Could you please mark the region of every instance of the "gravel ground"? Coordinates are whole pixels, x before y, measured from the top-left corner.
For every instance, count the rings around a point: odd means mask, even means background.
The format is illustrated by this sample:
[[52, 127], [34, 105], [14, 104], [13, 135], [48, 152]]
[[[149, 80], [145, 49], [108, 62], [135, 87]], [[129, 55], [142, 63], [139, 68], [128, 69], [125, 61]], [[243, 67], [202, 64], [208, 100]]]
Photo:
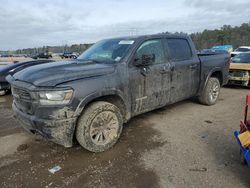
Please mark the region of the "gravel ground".
[[[97, 154], [91, 153], [83, 149], [78, 145], [67, 149], [38, 137], [26, 133], [15, 120], [12, 115], [11, 107], [12, 97], [8, 96], [0, 97], [0, 187], [250, 187], [249, 169], [245, 166], [241, 165], [239, 159], [239, 147], [234, 140], [233, 131], [239, 128], [239, 122], [242, 117], [244, 107], [245, 95], [249, 94], [249, 90], [244, 88], [223, 88], [218, 103], [213, 106], [203, 106], [191, 100], [185, 101], [135, 117], [125, 125], [122, 136], [118, 143], [109, 151]], [[52, 168], [58, 165], [63, 169], [53, 174], [47, 170]]]

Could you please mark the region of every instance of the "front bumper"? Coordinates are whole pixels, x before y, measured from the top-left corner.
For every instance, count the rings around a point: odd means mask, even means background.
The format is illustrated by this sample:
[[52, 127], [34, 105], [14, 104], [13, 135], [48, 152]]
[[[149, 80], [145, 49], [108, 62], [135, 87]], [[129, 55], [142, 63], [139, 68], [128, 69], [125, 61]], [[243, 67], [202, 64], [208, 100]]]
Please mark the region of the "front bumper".
[[65, 147], [72, 147], [73, 143], [73, 139], [76, 122], [76, 118], [72, 118], [56, 120], [57, 119], [53, 120], [40, 119], [35, 116], [26, 114], [16, 108], [15, 104], [13, 103], [12, 107], [14, 112], [15, 117], [20, 121], [23, 128], [30, 132], [34, 134], [38, 134], [49, 140], [50, 140]]
[[238, 77], [234, 76], [230, 76], [229, 79], [229, 80], [242, 81], [249, 81], [250, 79], [250, 77], [248, 76]]
[[229, 85], [234, 85], [245, 86], [249, 86], [250, 80], [249, 82], [249, 78], [239, 77], [230, 77], [229, 81], [228, 82]]
[[228, 84], [237, 85], [248, 86], [250, 82], [250, 75], [248, 71], [240, 70], [230, 70], [229, 76], [229, 80]]

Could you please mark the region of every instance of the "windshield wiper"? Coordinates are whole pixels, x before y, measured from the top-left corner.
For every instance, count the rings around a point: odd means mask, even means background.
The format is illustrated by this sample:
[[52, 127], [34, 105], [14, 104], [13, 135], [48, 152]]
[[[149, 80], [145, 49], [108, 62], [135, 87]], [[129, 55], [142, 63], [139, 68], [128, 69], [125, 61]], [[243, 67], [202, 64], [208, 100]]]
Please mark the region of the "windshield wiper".
[[96, 60], [91, 59], [87, 59], [87, 61], [93, 62], [98, 64], [103, 63], [103, 62]]
[[99, 63], [97, 64], [103, 63], [101, 61], [90, 59], [76, 59], [80, 61], [88, 62]]
[[115, 61], [108, 60], [106, 61], [100, 61], [92, 59], [77, 59], [80, 61], [88, 62], [92, 62], [98, 64], [112, 64], [117, 62]]

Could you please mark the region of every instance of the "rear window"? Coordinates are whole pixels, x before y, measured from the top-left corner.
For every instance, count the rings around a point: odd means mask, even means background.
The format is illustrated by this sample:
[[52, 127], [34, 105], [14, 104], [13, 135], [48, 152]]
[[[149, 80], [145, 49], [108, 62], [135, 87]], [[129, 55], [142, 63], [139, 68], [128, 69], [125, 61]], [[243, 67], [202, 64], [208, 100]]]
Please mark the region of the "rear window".
[[178, 61], [187, 60], [192, 58], [192, 52], [188, 42], [186, 39], [167, 39], [167, 44], [169, 51], [169, 56], [171, 60]]

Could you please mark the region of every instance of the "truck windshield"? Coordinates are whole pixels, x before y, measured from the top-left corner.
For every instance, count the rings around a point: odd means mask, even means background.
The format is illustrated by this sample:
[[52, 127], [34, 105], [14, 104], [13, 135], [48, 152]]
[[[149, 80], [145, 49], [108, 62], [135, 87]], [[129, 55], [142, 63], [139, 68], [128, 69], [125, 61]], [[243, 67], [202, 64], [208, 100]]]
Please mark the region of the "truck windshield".
[[239, 54], [232, 58], [232, 62], [235, 63], [250, 63], [250, 53], [242, 53], [240, 54]]
[[103, 63], [116, 63], [120, 61], [126, 54], [128, 52], [129, 48], [134, 42], [133, 40], [126, 40], [114, 39], [110, 39], [108, 40], [103, 40], [95, 44], [87, 50], [76, 59], [80, 60], [93, 61]]

